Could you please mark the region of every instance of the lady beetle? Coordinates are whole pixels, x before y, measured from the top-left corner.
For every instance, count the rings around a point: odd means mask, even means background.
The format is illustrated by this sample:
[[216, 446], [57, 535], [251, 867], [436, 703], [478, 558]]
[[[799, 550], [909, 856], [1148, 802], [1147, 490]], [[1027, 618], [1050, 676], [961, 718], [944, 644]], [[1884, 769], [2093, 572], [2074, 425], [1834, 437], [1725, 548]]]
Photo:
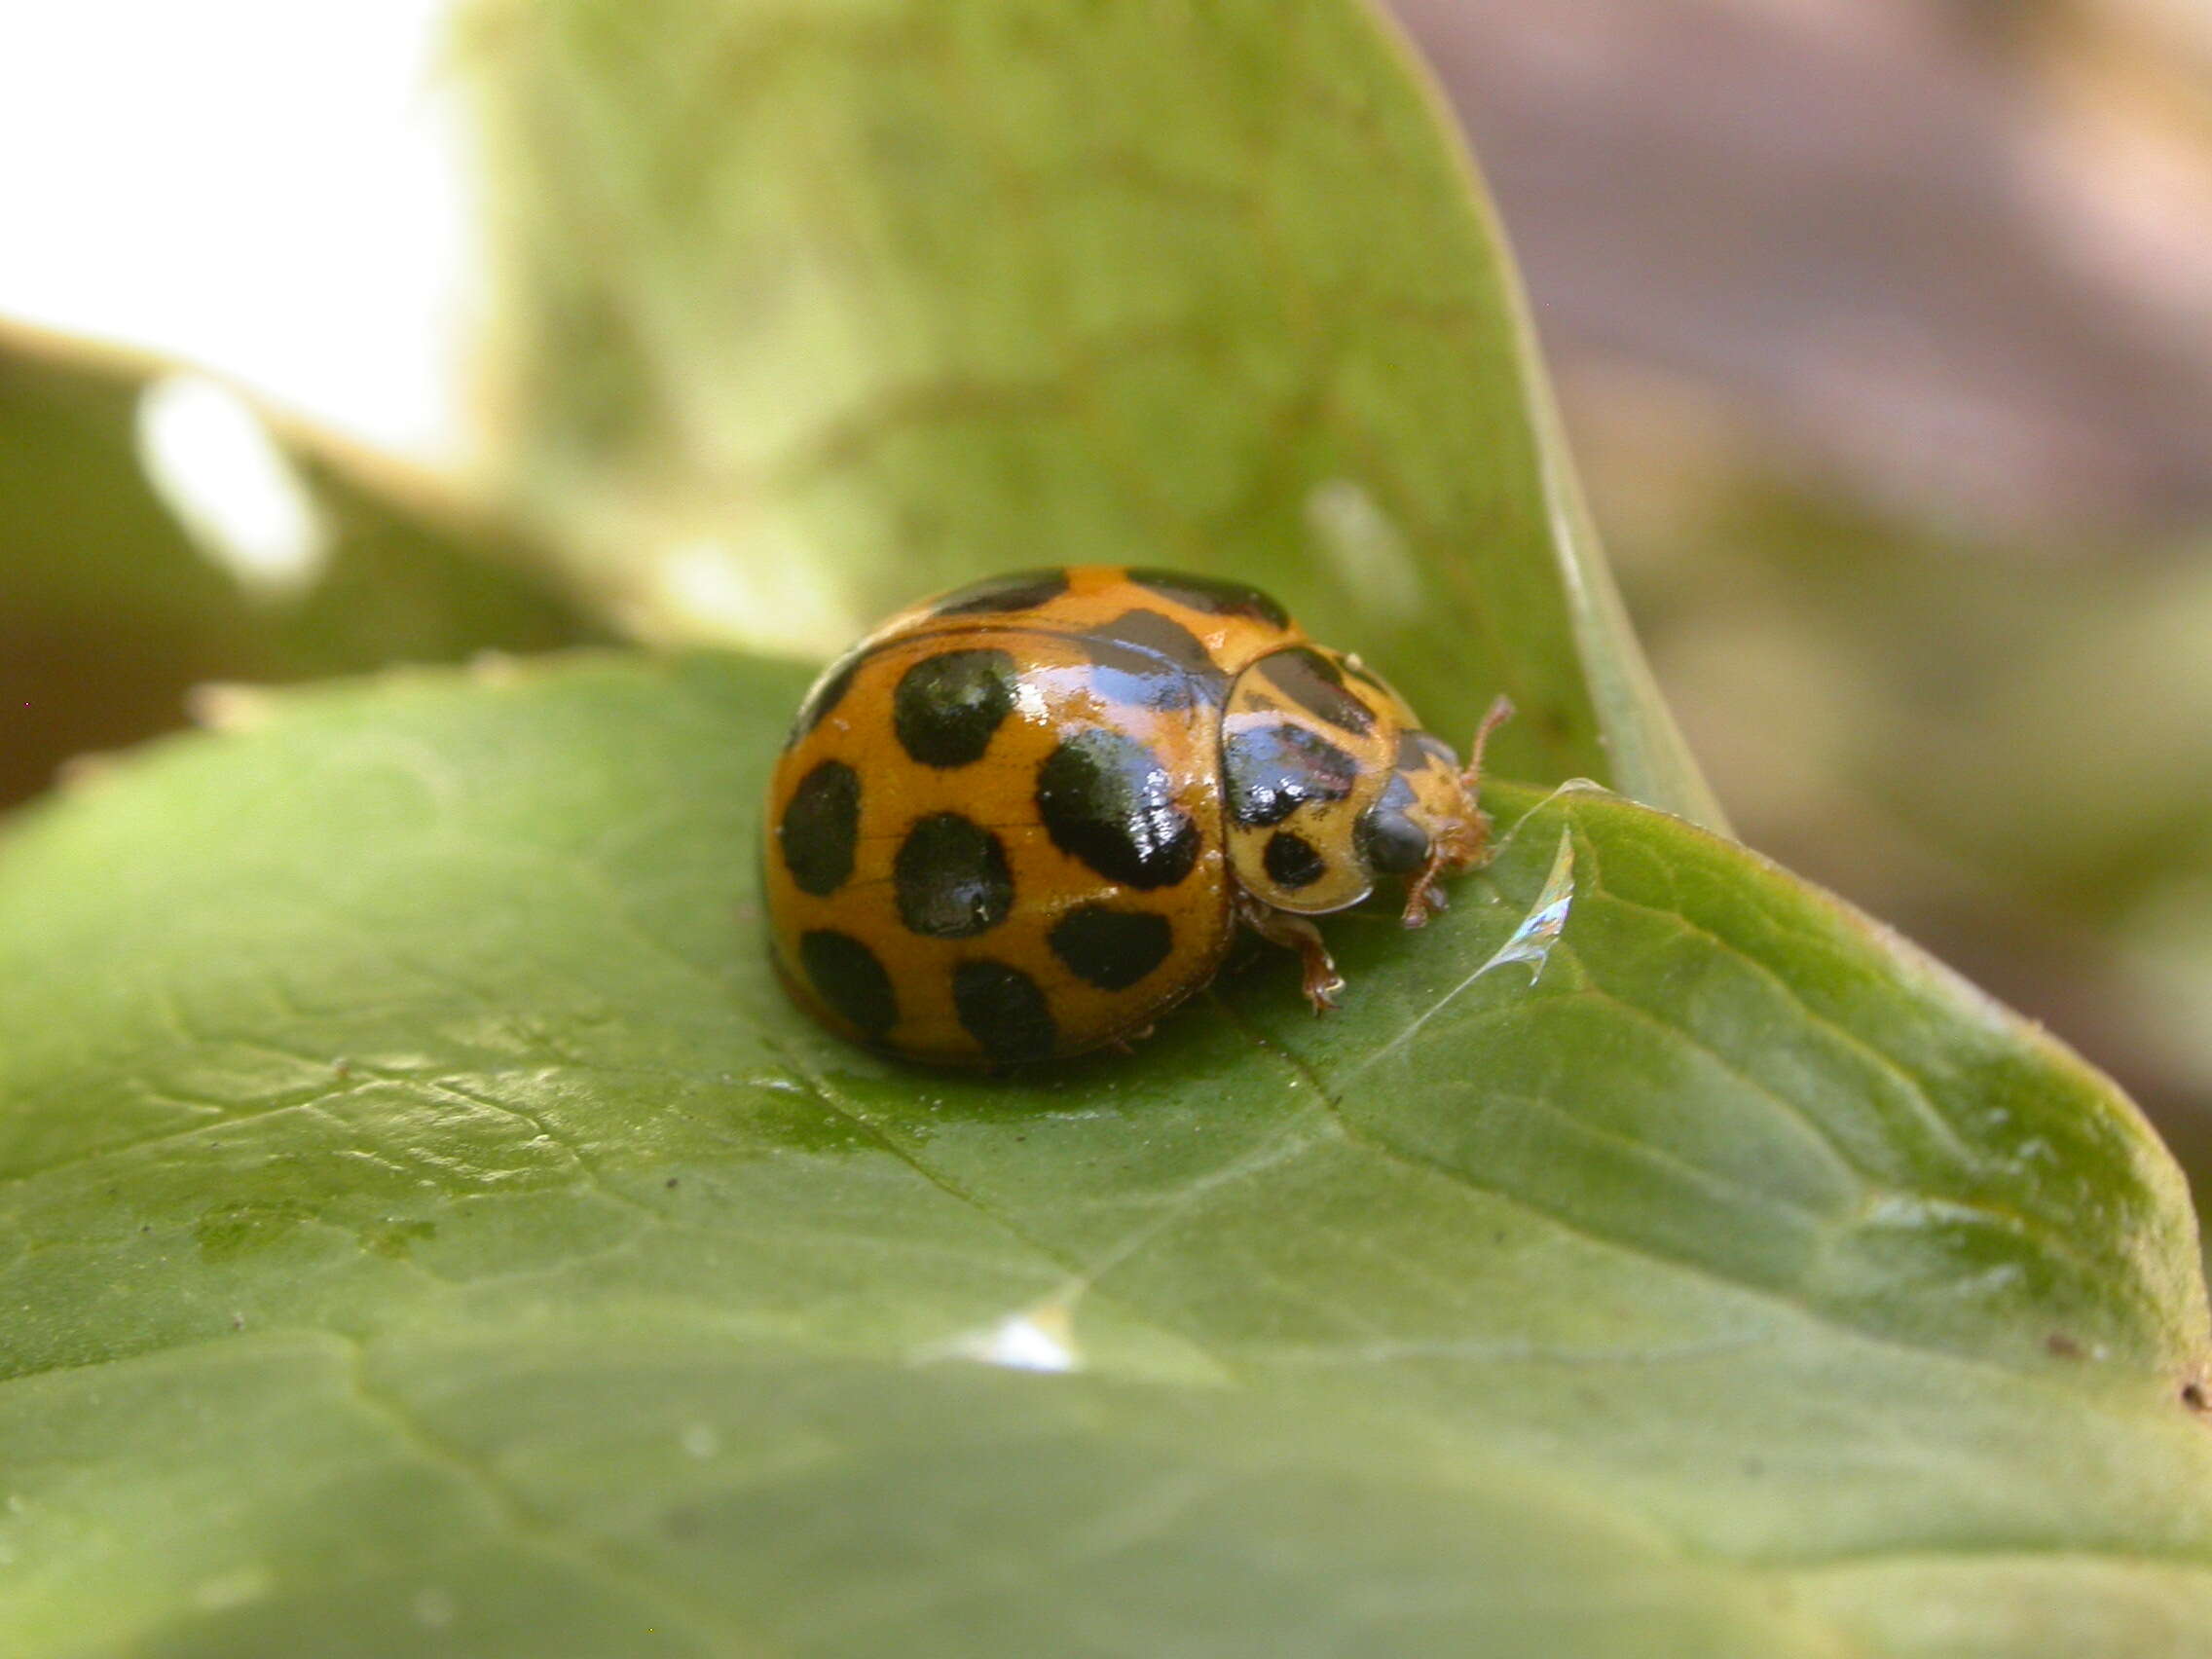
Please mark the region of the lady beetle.
[[1310, 917], [1358, 903], [1382, 873], [1411, 878], [1402, 921], [1415, 928], [1445, 903], [1436, 882], [1484, 860], [1489, 825], [1475, 801], [1482, 742], [1509, 709], [1501, 697], [1477, 734], [1467, 768], [1358, 659], [1316, 645], [1269, 596], [1239, 584], [1154, 570], [1099, 567], [1028, 571], [982, 581], [903, 610], [834, 662], [806, 696], [768, 790], [764, 886], [776, 966], [797, 1001], [833, 1031], [914, 1061], [993, 1065], [1065, 1056], [1137, 1036], [1217, 972], [1239, 921], [1303, 957], [1305, 993], [1319, 1014], [1344, 985]]

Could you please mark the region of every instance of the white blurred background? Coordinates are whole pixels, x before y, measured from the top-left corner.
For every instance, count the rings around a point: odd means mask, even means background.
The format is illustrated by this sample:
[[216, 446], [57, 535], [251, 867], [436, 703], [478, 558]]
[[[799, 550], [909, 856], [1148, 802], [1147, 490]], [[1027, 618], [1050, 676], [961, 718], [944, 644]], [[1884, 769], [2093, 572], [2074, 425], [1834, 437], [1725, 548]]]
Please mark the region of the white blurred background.
[[185, 7], [145, 0], [76, 0], [63, 7], [16, 2], [0, 14], [0, 316], [210, 365], [351, 436], [428, 463], [444, 463], [470, 444], [462, 385], [481, 265], [461, 98], [444, 67], [447, 9], [442, 0], [202, 0]]

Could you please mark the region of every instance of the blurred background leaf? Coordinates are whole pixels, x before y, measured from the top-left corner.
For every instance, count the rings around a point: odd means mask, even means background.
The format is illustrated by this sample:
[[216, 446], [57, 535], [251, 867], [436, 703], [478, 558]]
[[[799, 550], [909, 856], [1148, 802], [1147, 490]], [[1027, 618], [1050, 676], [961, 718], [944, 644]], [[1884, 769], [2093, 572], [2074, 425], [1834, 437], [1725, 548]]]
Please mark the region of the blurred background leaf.
[[1867, 905], [2083, 1047], [2145, 1101], [2201, 1181], [2212, 1172], [2212, 11], [2157, 0], [1395, 0], [1452, 94], [1511, 227], [1598, 517], [1669, 700], [1740, 834]]
[[639, 634], [822, 657], [914, 595], [1004, 569], [1062, 563], [1158, 563], [1250, 579], [1386, 672], [1440, 732], [1465, 734], [1499, 689], [1522, 711], [1495, 752], [1500, 772], [1547, 783], [1587, 774], [1696, 818], [1715, 815], [1656, 697], [1580, 513], [1567, 456], [1540, 431], [1546, 393], [1510, 274], [1462, 157], [1394, 46], [1360, 6], [1326, 0], [1175, 9], [976, 0], [820, 8], [554, 0], [478, 9], [464, 50], [490, 117], [504, 278], [495, 385], [505, 480]]
[[370, 461], [265, 416], [210, 377], [16, 331], [0, 335], [0, 804], [43, 791], [61, 762], [182, 724], [191, 688], [212, 682], [275, 682], [358, 672], [400, 661], [459, 660], [484, 649], [531, 651], [608, 637], [511, 538], [393, 463]]

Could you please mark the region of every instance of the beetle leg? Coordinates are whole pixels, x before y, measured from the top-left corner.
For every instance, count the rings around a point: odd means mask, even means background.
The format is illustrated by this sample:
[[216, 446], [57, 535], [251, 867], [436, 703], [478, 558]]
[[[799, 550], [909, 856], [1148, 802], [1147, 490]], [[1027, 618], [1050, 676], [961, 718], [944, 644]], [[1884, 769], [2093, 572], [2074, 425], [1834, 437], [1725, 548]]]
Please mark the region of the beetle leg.
[[1437, 884], [1444, 870], [1446, 861], [1440, 849], [1434, 853], [1409, 885], [1401, 920], [1405, 928], [1422, 927], [1431, 916], [1443, 912], [1449, 905], [1448, 896]]
[[1103, 1046], [1106, 1051], [1118, 1054], [1131, 1054], [1136, 1052], [1136, 1045], [1151, 1036], [1156, 1028], [1154, 1024], [1149, 1023], [1144, 1026], [1108, 1040]]
[[1487, 744], [1493, 731], [1516, 712], [1510, 700], [1501, 694], [1495, 698], [1475, 732], [1459, 782], [1465, 793], [1464, 815], [1448, 824], [1431, 858], [1411, 884], [1402, 920], [1407, 927], [1420, 927], [1430, 915], [1445, 909], [1444, 895], [1434, 886], [1441, 874], [1473, 868], [1488, 861], [1491, 823], [1479, 806], [1479, 788]]
[[1316, 1016], [1337, 1006], [1336, 997], [1345, 987], [1345, 979], [1339, 975], [1318, 928], [1311, 920], [1247, 899], [1240, 899], [1239, 913], [1242, 920], [1269, 942], [1297, 951], [1302, 959], [1304, 992]]

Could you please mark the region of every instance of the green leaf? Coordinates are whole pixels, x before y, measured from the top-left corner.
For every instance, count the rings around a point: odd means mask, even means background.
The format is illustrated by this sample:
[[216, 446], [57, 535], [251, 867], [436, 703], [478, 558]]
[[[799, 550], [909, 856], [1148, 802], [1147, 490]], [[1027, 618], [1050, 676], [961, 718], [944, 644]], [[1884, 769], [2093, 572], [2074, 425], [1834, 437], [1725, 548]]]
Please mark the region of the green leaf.
[[[483, 649], [535, 650], [608, 636], [526, 565], [524, 552], [491, 527], [470, 522], [398, 466], [342, 453], [330, 441], [259, 413], [202, 374], [0, 327], [0, 804], [43, 790], [56, 765], [86, 752], [117, 748], [182, 723], [188, 689], [207, 682], [290, 680], [369, 669], [394, 661], [454, 661]], [[192, 489], [245, 497], [243, 540], [267, 545], [273, 489], [307, 514], [292, 546], [279, 526], [275, 550], [297, 558], [296, 570], [240, 558], [212, 524], [190, 529], [177, 509]], [[168, 433], [180, 468], [197, 462], [203, 476], [160, 486], [145, 465], [149, 429]], [[147, 422], [148, 410], [166, 407], [174, 419]]]
[[503, 195], [511, 464], [517, 492], [650, 635], [827, 655], [883, 613], [931, 589], [1008, 568], [1095, 562], [1176, 566], [1252, 579], [1387, 671], [1438, 730], [1464, 734], [1500, 689], [1522, 709], [1496, 751], [1505, 773], [1547, 783], [1584, 774], [1712, 824], [1718, 816], [1653, 690], [1582, 511], [1507, 257], [1439, 100], [1366, 8], [1346, 0], [1251, 0], [1198, 7], [1028, 0], [861, 0], [814, 7], [560, 0], [480, 8], [475, 46]]
[[[1807, 1656], [2188, 1654], [2212, 1619], [2212, 1446], [2199, 1419], [2207, 1323], [2193, 1225], [2176, 1170], [2129, 1106], [2081, 1063], [1878, 928], [1738, 847], [1600, 791], [1500, 794], [1503, 852], [1423, 934], [1363, 912], [1331, 921], [1351, 992], [1325, 1022], [1305, 1014], [1288, 958], [1261, 950], [1132, 1054], [1005, 1081], [916, 1073], [842, 1046], [802, 1022], [770, 977], [752, 909], [758, 795], [798, 674], [739, 661], [590, 658], [484, 676], [426, 672], [275, 698], [250, 729], [177, 738], [24, 816], [0, 861], [0, 1652], [46, 1655], [487, 1655], [1159, 1653]], [[1556, 901], [1565, 920], [1541, 966], [1513, 952]]]

